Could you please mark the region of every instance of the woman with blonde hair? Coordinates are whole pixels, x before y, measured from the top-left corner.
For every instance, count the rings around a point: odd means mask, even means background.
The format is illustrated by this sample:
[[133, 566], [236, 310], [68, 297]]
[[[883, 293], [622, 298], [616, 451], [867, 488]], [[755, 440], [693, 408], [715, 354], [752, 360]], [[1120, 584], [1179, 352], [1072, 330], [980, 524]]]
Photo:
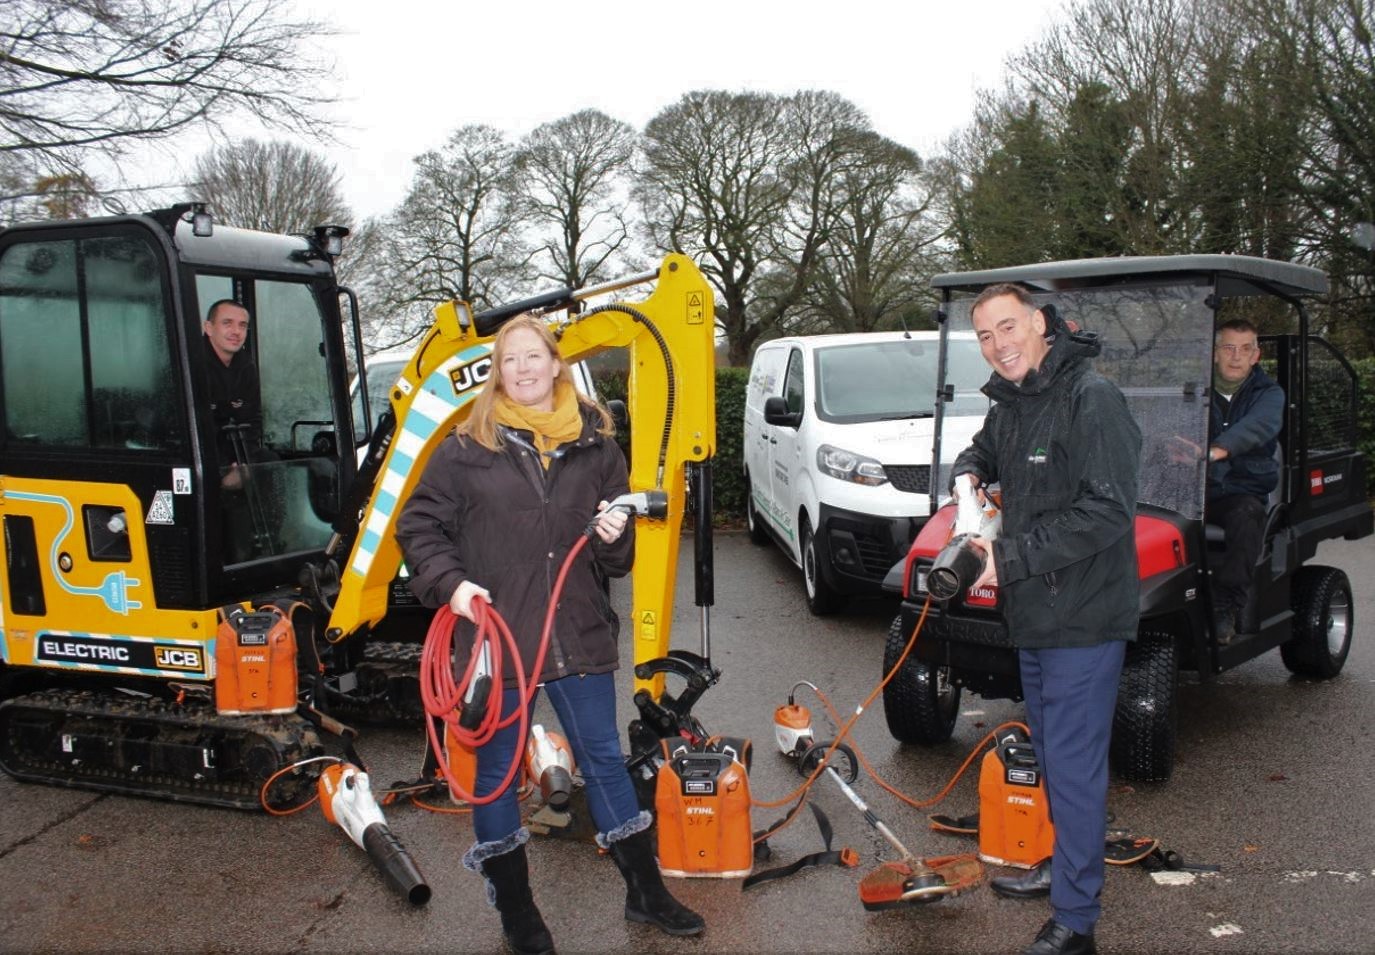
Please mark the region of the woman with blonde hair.
[[[587, 802], [602, 847], [607, 848], [627, 883], [626, 919], [652, 924], [673, 935], [697, 935], [705, 922], [669, 894], [657, 868], [650, 813], [641, 810], [621, 752], [614, 687], [619, 623], [606, 595], [605, 580], [626, 575], [633, 563], [634, 526], [620, 510], [605, 510], [608, 501], [629, 491], [627, 469], [606, 409], [575, 391], [547, 325], [527, 313], [505, 323], [494, 340], [492, 375], [467, 420], [435, 451], [398, 521], [397, 532], [416, 596], [427, 606], [449, 606], [458, 617], [453, 638], [457, 659], [467, 659], [475, 637], [473, 600], [486, 601], [498, 610], [514, 634], [522, 660], [503, 659], [503, 673], [510, 674], [535, 659], [552, 586], [566, 556], [595, 513], [595, 533], [568, 573], [539, 681], [550, 698], [584, 777]], [[529, 833], [522, 825], [513, 787], [493, 802], [473, 807], [475, 841], [462, 863], [485, 877], [509, 945], [518, 953], [552, 951], [553, 941], [531, 894], [525, 846]], [[477, 750], [476, 793], [488, 794], [500, 784], [522, 740], [515, 722]], [[514, 677], [504, 680], [503, 713], [519, 706]]]

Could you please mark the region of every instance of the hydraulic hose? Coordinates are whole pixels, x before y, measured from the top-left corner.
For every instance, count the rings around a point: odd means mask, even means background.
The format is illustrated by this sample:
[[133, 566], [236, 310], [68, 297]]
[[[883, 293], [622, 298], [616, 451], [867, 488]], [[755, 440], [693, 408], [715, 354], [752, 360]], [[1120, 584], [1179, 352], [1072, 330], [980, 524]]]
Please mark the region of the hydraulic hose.
[[645, 314], [629, 306], [619, 303], [613, 303], [589, 310], [583, 317], [587, 318], [603, 312], [619, 312], [630, 316], [634, 322], [642, 324], [653, 338], [660, 352], [665, 368], [667, 390], [665, 411], [656, 469], [656, 488], [663, 488], [668, 450], [671, 437], [677, 397], [677, 381], [671, 351], [662, 333]]
[[[423, 646], [420, 671], [420, 692], [427, 715], [442, 720], [455, 740], [475, 750], [492, 739], [497, 732], [519, 722], [519, 740], [524, 740], [529, 731], [530, 706], [538, 690], [539, 678], [552, 634], [555, 613], [570, 568], [593, 532], [590, 528], [570, 547], [551, 591], [537, 653], [527, 676], [515, 638], [503, 618], [490, 604], [476, 599], [471, 604], [477, 631], [469, 661], [461, 677], [455, 682], [452, 655], [453, 630], [458, 616], [446, 605], [436, 611]], [[475, 729], [469, 730], [460, 724], [458, 710], [477, 671], [484, 646], [487, 650], [493, 691]], [[486, 805], [498, 799], [514, 781], [522, 761], [524, 745], [517, 745], [502, 781], [490, 794], [469, 793], [450, 773], [446, 759], [437, 760], [440, 772], [454, 793], [472, 805]], [[516, 663], [514, 678], [519, 693], [515, 712], [503, 713], [504, 683], [503, 646], [509, 651], [510, 659]], [[438, 738], [433, 718], [425, 720], [430, 744], [436, 755], [443, 753], [442, 741]]]

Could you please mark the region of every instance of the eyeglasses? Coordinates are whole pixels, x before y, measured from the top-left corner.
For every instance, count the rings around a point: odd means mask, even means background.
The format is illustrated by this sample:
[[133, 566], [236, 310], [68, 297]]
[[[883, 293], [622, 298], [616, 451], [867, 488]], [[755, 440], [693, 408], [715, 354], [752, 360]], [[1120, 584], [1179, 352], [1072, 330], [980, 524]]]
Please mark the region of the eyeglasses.
[[1222, 352], [1230, 356], [1240, 356], [1245, 357], [1250, 355], [1257, 350], [1257, 346], [1253, 344], [1225, 344], [1217, 346], [1218, 351]]

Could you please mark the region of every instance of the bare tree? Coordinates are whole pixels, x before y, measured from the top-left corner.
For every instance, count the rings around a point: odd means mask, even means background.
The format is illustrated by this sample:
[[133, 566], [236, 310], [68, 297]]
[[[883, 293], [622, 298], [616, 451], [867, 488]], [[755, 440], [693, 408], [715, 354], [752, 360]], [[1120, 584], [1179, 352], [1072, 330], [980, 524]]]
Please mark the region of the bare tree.
[[328, 129], [315, 110], [334, 99], [320, 92], [328, 71], [302, 54], [305, 43], [329, 32], [317, 22], [281, 20], [280, 5], [269, 0], [4, 0], [0, 36], [0, 153], [31, 155], [42, 172], [79, 172], [84, 156], [117, 153], [136, 142], [166, 139], [198, 123], [214, 124], [235, 114], [248, 113], [267, 125], [317, 135]]
[[283, 141], [264, 142], [248, 139], [232, 145], [215, 148], [197, 158], [194, 164], [195, 197], [207, 202], [218, 219], [228, 225], [281, 233], [303, 232], [322, 224], [352, 225], [353, 216], [341, 194], [337, 168], [325, 158], [296, 144]]
[[716, 318], [726, 335], [733, 364], [745, 364], [754, 341], [765, 331], [761, 319], [751, 314], [752, 299], [769, 249], [777, 244], [770, 236], [780, 228], [792, 195], [777, 169], [779, 158], [790, 150], [786, 130], [779, 120], [782, 99], [769, 94], [706, 91], [690, 93], [649, 121], [644, 133], [644, 163], [636, 190], [651, 239], [659, 249], [703, 254], [701, 266], [722, 300]]
[[518, 212], [511, 193], [513, 148], [500, 131], [486, 125], [469, 125], [454, 132], [444, 146], [417, 156], [415, 176], [406, 198], [386, 222], [377, 279], [384, 296], [379, 304], [386, 322], [374, 328], [373, 345], [395, 345], [410, 340], [428, 327], [430, 309], [440, 303], [458, 298], [480, 309], [513, 298], [530, 255], [522, 240]]
[[[935, 247], [943, 236], [930, 211], [931, 195], [921, 177], [923, 164], [915, 152], [873, 133], [860, 138], [856, 162], [847, 167], [837, 183], [837, 213], [828, 245], [808, 291], [806, 316], [816, 331], [866, 332], [895, 327], [916, 317], [921, 305], [932, 301], [927, 285], [940, 260]], [[813, 330], [805, 325], [794, 325], [794, 331]]]
[[631, 127], [596, 110], [585, 110], [535, 128], [521, 143], [515, 158], [515, 171], [519, 178], [519, 212], [532, 230], [540, 278], [579, 288], [600, 274], [608, 262], [628, 241], [629, 231], [625, 215], [624, 191], [635, 146], [635, 133]]
[[654, 246], [702, 254], [702, 268], [722, 299], [716, 317], [727, 338], [732, 364], [745, 364], [759, 337], [773, 332], [800, 303], [836, 219], [836, 179], [854, 159], [855, 144], [870, 125], [862, 112], [835, 94], [806, 92], [786, 97], [769, 94], [701, 91], [688, 94], [652, 119], [644, 132], [642, 165], [635, 190]]

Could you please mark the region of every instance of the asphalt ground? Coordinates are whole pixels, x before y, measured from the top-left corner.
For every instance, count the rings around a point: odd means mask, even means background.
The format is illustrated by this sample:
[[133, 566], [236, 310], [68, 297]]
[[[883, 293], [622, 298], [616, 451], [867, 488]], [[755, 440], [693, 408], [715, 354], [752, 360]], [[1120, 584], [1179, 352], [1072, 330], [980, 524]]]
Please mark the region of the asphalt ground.
[[[1343, 674], [1326, 684], [1292, 678], [1273, 652], [1202, 686], [1188, 677], [1182, 689], [1178, 764], [1170, 783], [1147, 786], [1113, 782], [1109, 805], [1118, 825], [1156, 838], [1187, 861], [1219, 865], [1217, 874], [1161, 877], [1136, 866], [1109, 869], [1097, 942], [1103, 952], [1367, 952], [1375, 950], [1375, 798], [1375, 745], [1370, 724], [1375, 702], [1375, 541], [1325, 543], [1316, 561], [1345, 568], [1355, 587], [1355, 645]], [[0, 776], [0, 950], [8, 952], [457, 952], [501, 950], [499, 923], [477, 879], [458, 864], [472, 837], [469, 819], [392, 805], [386, 817], [425, 875], [434, 897], [417, 909], [389, 891], [365, 856], [314, 808], [286, 818], [18, 783]], [[1005, 901], [984, 886], [956, 898], [879, 913], [865, 912], [857, 893], [859, 878], [896, 854], [824, 778], [812, 792], [835, 826], [836, 843], [859, 851], [858, 869], [818, 868], [742, 893], [739, 880], [671, 880], [678, 897], [707, 917], [707, 931], [697, 939], [673, 939], [622, 918], [623, 885], [611, 862], [582, 841], [538, 837], [530, 847], [535, 895], [562, 952], [1013, 952], [1029, 942], [1049, 911], [1045, 901]], [[756, 750], [750, 781], [755, 800], [779, 799], [799, 780], [772, 744], [772, 714], [797, 680], [811, 680], [848, 714], [880, 679], [883, 640], [895, 608], [884, 600], [857, 601], [844, 613], [821, 620], [806, 612], [798, 573], [775, 548], [754, 548], [742, 533], [716, 535], [716, 605], [711, 616], [713, 659], [724, 674], [695, 710], [711, 732], [751, 737]], [[953, 740], [933, 749], [899, 745], [890, 738], [878, 703], [857, 723], [854, 738], [882, 778], [918, 800], [937, 793], [989, 728], [1020, 715], [1020, 705], [966, 697]], [[974, 840], [928, 830], [924, 811], [903, 805], [863, 775], [855, 787], [914, 854], [928, 856], [974, 850]], [[423, 750], [419, 730], [365, 730], [359, 745], [377, 785], [415, 776]], [[684, 547], [673, 645], [698, 650], [699, 618], [691, 597], [690, 546]], [[822, 848], [816, 827], [805, 818], [773, 838], [776, 865]], [[935, 810], [958, 816], [977, 809], [976, 776], [972, 771]], [[630, 718], [630, 681], [622, 667], [622, 723]], [[755, 809], [755, 828], [777, 819], [781, 809]], [[620, 581], [612, 594], [626, 608], [629, 587]]]

